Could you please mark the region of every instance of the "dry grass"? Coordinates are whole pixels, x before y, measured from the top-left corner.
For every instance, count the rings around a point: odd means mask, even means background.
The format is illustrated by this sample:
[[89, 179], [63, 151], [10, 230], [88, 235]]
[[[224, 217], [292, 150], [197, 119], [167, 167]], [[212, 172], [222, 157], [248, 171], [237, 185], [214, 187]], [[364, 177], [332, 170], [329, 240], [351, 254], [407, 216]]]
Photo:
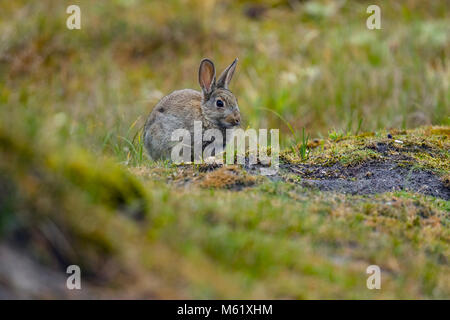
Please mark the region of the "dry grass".
[[246, 174], [243, 170], [236, 166], [228, 166], [206, 173], [199, 183], [202, 188], [212, 188], [241, 189], [241, 188], [254, 185], [257, 181], [257, 177]]

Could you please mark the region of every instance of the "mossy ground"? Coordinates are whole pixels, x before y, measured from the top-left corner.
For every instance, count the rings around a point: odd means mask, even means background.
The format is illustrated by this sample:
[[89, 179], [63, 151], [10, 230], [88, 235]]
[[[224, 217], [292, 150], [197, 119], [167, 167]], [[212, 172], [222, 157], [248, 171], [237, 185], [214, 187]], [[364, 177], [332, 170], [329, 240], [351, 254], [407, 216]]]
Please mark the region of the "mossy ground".
[[[449, 189], [449, 78], [450, 70], [449, 11], [447, 1], [377, 1], [382, 10], [382, 30], [367, 30], [365, 22], [370, 1], [286, 1], [282, 0], [240, 1], [166, 1], [77, 1], [82, 11], [82, 30], [66, 29], [68, 2], [47, 0], [37, 1], [15, 0], [0, 3], [0, 297], [46, 298], [87, 297], [202, 298], [450, 298], [449, 261], [450, 252], [449, 201], [435, 192], [406, 187], [387, 192], [345, 193], [340, 189], [325, 193], [319, 184], [350, 186], [379, 177], [374, 170], [360, 171], [373, 163], [396, 165], [395, 172], [430, 179], [432, 186]], [[213, 58], [219, 70], [239, 56], [239, 65], [230, 87], [239, 100], [244, 128], [280, 128], [282, 167], [277, 177], [263, 177], [241, 167], [179, 166], [147, 160], [140, 131], [148, 113], [163, 95], [180, 88], [197, 88], [197, 67], [202, 57]], [[82, 268], [82, 292], [65, 290], [66, 268], [73, 263]], [[382, 269], [382, 290], [368, 290], [366, 268], [375, 263]], [[304, 132], [312, 138], [297, 145]]]
[[[52, 145], [45, 144], [45, 153], [3, 130], [0, 134], [1, 148], [1, 187], [7, 192], [3, 199], [15, 199], [9, 207], [2, 206], [3, 244], [23, 252], [53, 272], [64, 272], [65, 265], [80, 264], [86, 275], [89, 296], [106, 297], [199, 298], [448, 298], [450, 294], [449, 271], [449, 201], [404, 191], [362, 196], [323, 192], [303, 186], [291, 175], [277, 181], [252, 175], [238, 166], [218, 168], [190, 165], [178, 166], [162, 163], [128, 169], [104, 159], [94, 159], [82, 152], [77, 152], [77, 156], [53, 160]], [[384, 134], [374, 135], [351, 148], [352, 141], [361, 141], [362, 137], [349, 137], [339, 142], [326, 142], [318, 163], [326, 169], [328, 153], [343, 155], [337, 162], [356, 154], [354, 162], [369, 161], [351, 150], [385, 141]], [[418, 140], [428, 150], [439, 150], [434, 159], [448, 157], [448, 137], [444, 135], [426, 135], [432, 127], [406, 132], [401, 138], [407, 146]], [[382, 272], [382, 290], [372, 291], [366, 288], [366, 267], [372, 264], [380, 265]], [[410, 160], [440, 173], [448, 164], [434, 161], [423, 165], [421, 156]], [[45, 294], [72, 297], [77, 295], [56, 289]], [[60, 154], [73, 154], [77, 150], [67, 145]], [[15, 289], [4, 277], [2, 290]], [[304, 163], [314, 164], [314, 150]]]

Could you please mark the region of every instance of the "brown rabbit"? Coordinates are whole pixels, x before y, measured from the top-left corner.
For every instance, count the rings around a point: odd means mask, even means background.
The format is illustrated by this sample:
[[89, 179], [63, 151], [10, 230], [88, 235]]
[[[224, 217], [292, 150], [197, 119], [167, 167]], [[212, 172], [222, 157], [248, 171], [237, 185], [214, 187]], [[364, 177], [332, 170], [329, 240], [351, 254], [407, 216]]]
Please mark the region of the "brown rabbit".
[[230, 129], [240, 125], [240, 113], [236, 98], [228, 88], [229, 83], [234, 73], [238, 59], [236, 58], [231, 65], [225, 69], [216, 82], [215, 68], [213, 62], [208, 59], [203, 59], [200, 64], [198, 77], [202, 92], [190, 89], [177, 90], [162, 98], [158, 104], [153, 109], [148, 118], [144, 128], [144, 143], [147, 150], [152, 159], [170, 159], [172, 147], [179, 142], [171, 140], [172, 132], [177, 129], [185, 129], [190, 132], [193, 142], [194, 125], [194, 121], [202, 121], [203, 130], [212, 129], [218, 129], [222, 131], [223, 137], [226, 137], [226, 129]]

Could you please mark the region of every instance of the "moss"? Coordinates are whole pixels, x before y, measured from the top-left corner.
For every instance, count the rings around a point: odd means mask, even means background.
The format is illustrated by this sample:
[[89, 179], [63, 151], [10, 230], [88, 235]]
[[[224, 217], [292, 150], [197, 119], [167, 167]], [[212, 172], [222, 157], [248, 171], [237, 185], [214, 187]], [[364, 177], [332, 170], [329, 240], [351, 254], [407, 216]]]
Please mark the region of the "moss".
[[117, 209], [122, 210], [131, 216], [138, 218], [142, 218], [148, 210], [149, 206], [148, 196], [142, 186], [136, 178], [118, 165], [107, 159], [97, 161], [81, 149], [74, 149], [68, 151], [69, 157], [62, 154], [50, 154], [47, 162], [50, 167], [64, 175], [66, 179], [85, 191], [93, 201], [99, 202], [113, 209]]
[[328, 166], [338, 162], [348, 166], [353, 165], [372, 160], [382, 160], [386, 157], [401, 159], [401, 162], [407, 161], [413, 165], [424, 168], [433, 170], [441, 174], [450, 170], [450, 141], [447, 134], [448, 127], [424, 127], [412, 130], [390, 130], [391, 139], [387, 138], [387, 131], [381, 131], [374, 133], [365, 133], [355, 136], [345, 136], [345, 139], [331, 139], [326, 140], [318, 147], [310, 149], [309, 157], [305, 160], [302, 159], [291, 150], [286, 150], [280, 154], [280, 158], [284, 161], [290, 163], [302, 163]]
[[434, 127], [429, 129], [429, 134], [436, 135], [441, 135], [450, 136], [450, 129], [449, 127], [445, 127], [441, 126], [442, 127]]
[[[63, 270], [70, 264], [80, 265], [88, 278], [93, 277], [99, 280], [107, 278], [114, 284], [112, 277], [126, 265], [119, 262], [115, 270], [102, 274], [106, 265], [117, 259], [124, 239], [132, 240], [133, 228], [129, 229], [130, 223], [114, 214], [114, 209], [120, 209], [107, 202], [109, 192], [115, 196], [125, 188], [130, 187], [130, 181], [136, 180], [131, 176], [126, 177], [126, 171], [106, 160], [94, 160], [91, 156], [78, 154], [77, 158], [72, 156], [73, 149], [55, 148], [49, 146], [41, 149], [42, 143], [32, 143], [32, 138], [25, 139], [19, 134], [0, 127], [0, 172], [2, 172], [0, 186], [6, 183], [8, 187], [14, 187], [14, 192], [2, 193], [7, 198], [1, 201], [3, 210], [7, 209], [6, 203], [13, 210], [9, 212], [15, 222], [7, 230], [3, 240], [15, 247], [26, 248], [28, 255], [52, 269]], [[106, 174], [118, 174], [116, 181], [101, 177]], [[136, 198], [136, 189], [132, 189], [131, 193]], [[120, 188], [114, 186], [114, 182], [120, 183]], [[93, 184], [97, 184], [97, 191], [94, 190]], [[74, 166], [80, 170], [74, 171]]]
[[60, 150], [55, 149], [51, 146], [36, 142], [35, 148], [32, 147], [33, 143], [28, 143], [26, 138], [18, 134], [9, 132], [4, 128], [0, 128], [0, 150], [3, 154], [3, 158], [11, 163], [17, 161], [26, 170], [36, 167], [41, 168], [50, 174], [59, 176], [66, 181], [75, 185], [90, 197], [92, 201], [101, 203], [115, 209], [120, 209], [135, 217], [143, 215], [147, 210], [149, 201], [144, 189], [136, 178], [111, 160], [105, 159], [96, 159], [85, 151], [79, 148], [67, 146]]
[[[313, 149], [318, 147], [322, 145], [323, 145], [324, 141], [325, 140], [317, 139], [313, 139], [312, 141], [308, 142], [307, 146], [309, 149]], [[299, 146], [296, 147], [299, 148], [300, 148], [300, 144]]]
[[[21, 229], [33, 239], [39, 239], [39, 230], [61, 230], [49, 232], [45, 244], [37, 248], [30, 242], [28, 252], [39, 257], [47, 266], [58, 265], [54, 251], [64, 264], [80, 264], [88, 277], [120, 289], [137, 290], [129, 283], [138, 283], [142, 291], [134, 291], [137, 297], [147, 296], [149, 291], [156, 297], [226, 298], [315, 297], [372, 297], [360, 279], [367, 265], [375, 263], [392, 273], [385, 273], [385, 288], [377, 297], [444, 297], [448, 295], [448, 286], [440, 284], [449, 272], [442, 262], [448, 249], [447, 218], [448, 202], [405, 192], [383, 194], [370, 197], [329, 194], [305, 189], [293, 182], [273, 182], [248, 175], [238, 166], [214, 168], [188, 166], [170, 167], [156, 164], [130, 170], [140, 178], [132, 178], [129, 171], [107, 159], [97, 158], [74, 147], [34, 149], [33, 144], [28, 144], [15, 136], [15, 144], [0, 144], [0, 167], [18, 187], [20, 199], [13, 203], [21, 209], [15, 213]], [[146, 199], [152, 220], [141, 222], [116, 214], [124, 209], [113, 200], [118, 193], [131, 198]], [[345, 146], [347, 156], [353, 155], [353, 159], [364, 159], [377, 151], [365, 147], [377, 142], [358, 138], [358, 147]], [[62, 246], [53, 232], [64, 235], [71, 247]], [[259, 186], [242, 192], [229, 192], [223, 189], [237, 189], [255, 184]], [[176, 187], [178, 183], [189, 177], [187, 188]], [[0, 139], [11, 141], [12, 134], [2, 132]], [[418, 278], [424, 279], [423, 286], [415, 287]], [[433, 267], [433, 279], [424, 278]], [[173, 183], [157, 183], [156, 177]], [[26, 161], [16, 161], [24, 155], [30, 156]], [[316, 288], [312, 293], [310, 285]]]
[[368, 149], [363, 149], [365, 150], [356, 150], [349, 152], [342, 156], [339, 160], [342, 164], [347, 165], [355, 165], [366, 161], [373, 160], [380, 158], [380, 154], [372, 150]]

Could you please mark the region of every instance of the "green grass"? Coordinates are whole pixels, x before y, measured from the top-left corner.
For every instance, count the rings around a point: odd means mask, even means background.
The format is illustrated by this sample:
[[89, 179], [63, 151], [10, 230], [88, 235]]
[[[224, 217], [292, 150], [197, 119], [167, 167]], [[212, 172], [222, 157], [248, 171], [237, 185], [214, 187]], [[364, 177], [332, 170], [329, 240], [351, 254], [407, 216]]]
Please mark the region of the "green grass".
[[[51, 234], [46, 234], [44, 243], [37, 247], [27, 243], [31, 255], [52, 255], [46, 248], [55, 246], [61, 260], [80, 265], [91, 276], [102, 278], [103, 263], [110, 260], [115, 266], [104, 281], [106, 287], [127, 288], [136, 296], [210, 298], [442, 298], [449, 297], [448, 271], [449, 206], [448, 201], [402, 192], [371, 196], [349, 196], [311, 191], [287, 182], [259, 181], [257, 185], [243, 192], [200, 188], [195, 184], [188, 188], [174, 188], [180, 171], [161, 164], [133, 169], [131, 174], [121, 165], [112, 163], [107, 159], [93, 159], [82, 151], [72, 158], [75, 150], [70, 146], [52, 146], [43, 142], [30, 145], [26, 139], [1, 131], [1, 156], [0, 167], [15, 190], [14, 209], [10, 209], [7, 233], [25, 232], [32, 240], [51, 226], [62, 231], [71, 245], [71, 250], [58, 246]], [[375, 263], [383, 269], [382, 291], [370, 291], [365, 286], [365, 267]], [[51, 266], [57, 269], [61, 266], [54, 262]], [[141, 286], [134, 286], [136, 277]]]
[[[432, 170], [443, 176], [450, 172], [448, 129], [450, 122], [450, 14], [447, 1], [378, 1], [382, 11], [382, 31], [365, 29], [367, 1], [257, 1], [268, 7], [261, 19], [250, 19], [244, 13], [250, 1], [140, 1], [78, 1], [82, 12], [82, 29], [70, 31], [65, 27], [67, 1], [14, 1], [0, 4], [0, 233], [5, 244], [25, 233], [27, 242], [22, 244], [29, 256], [48, 268], [64, 274], [67, 264], [80, 264], [89, 284], [117, 298], [126, 290], [132, 297], [188, 298], [449, 298], [449, 201], [403, 192], [366, 196], [328, 194], [299, 187], [295, 176], [292, 182], [274, 182], [267, 179], [253, 179], [240, 171], [204, 173], [198, 168], [180, 167], [147, 159], [140, 134], [148, 113], [163, 95], [180, 88], [198, 88], [196, 72], [201, 58], [210, 57], [221, 70], [238, 56], [239, 66], [230, 87], [238, 99], [245, 128], [279, 128], [285, 162], [329, 165], [338, 162], [349, 166], [381, 157], [377, 151], [367, 148], [376, 143], [393, 143], [385, 136], [392, 131], [412, 161], [403, 165]], [[382, 291], [366, 289], [366, 266], [377, 263], [382, 269]], [[214, 187], [223, 175], [249, 187], [243, 192]], [[211, 184], [202, 183], [209, 176]], [[420, 152], [409, 151], [418, 146]]]
[[[282, 119], [287, 119], [297, 133], [303, 128], [313, 136], [325, 135], [330, 129], [367, 131], [387, 127], [413, 127], [424, 124], [449, 124], [449, 90], [448, 86], [449, 26], [445, 1], [436, 1], [428, 7], [418, 1], [406, 1], [403, 5], [393, 6], [389, 1], [381, 2], [383, 30], [370, 31], [365, 26], [367, 2], [346, 2], [338, 9], [324, 10], [330, 12], [326, 18], [308, 8], [312, 2], [293, 9], [282, 1], [267, 13], [267, 17], [257, 21], [249, 19], [242, 12], [246, 4], [207, 5], [195, 0], [187, 11], [181, 2], [110, 1], [107, 6], [80, 0], [82, 12], [82, 30], [72, 31], [65, 29], [65, 2], [49, 5], [45, 0], [35, 3], [16, 1], [10, 4], [3, 4], [0, 28], [4, 30], [0, 55], [0, 67], [2, 71], [2, 101], [12, 109], [18, 104], [35, 110], [42, 115], [62, 112], [69, 118], [73, 137], [97, 150], [107, 133], [112, 134], [110, 142], [113, 146], [122, 144], [120, 136], [127, 137], [127, 132], [135, 121], [134, 131], [142, 127], [146, 116], [160, 97], [176, 89], [185, 87], [198, 88], [196, 77], [199, 61], [204, 55], [212, 58], [221, 70], [236, 56], [241, 57], [232, 89], [238, 98], [246, 126], [281, 128], [284, 142], [289, 142], [289, 129]], [[283, 117], [266, 111], [262, 108], [271, 109]], [[324, 8], [336, 6], [331, 3]]]

